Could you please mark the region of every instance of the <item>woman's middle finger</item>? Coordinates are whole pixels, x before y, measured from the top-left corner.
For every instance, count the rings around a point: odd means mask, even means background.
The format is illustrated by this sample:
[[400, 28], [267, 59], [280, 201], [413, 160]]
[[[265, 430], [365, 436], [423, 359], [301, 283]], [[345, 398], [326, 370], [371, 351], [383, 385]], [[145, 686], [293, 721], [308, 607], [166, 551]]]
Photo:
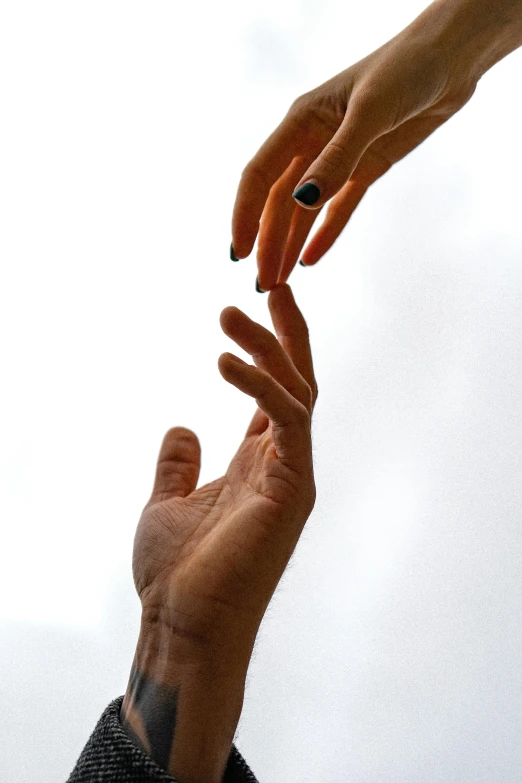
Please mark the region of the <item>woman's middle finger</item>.
[[266, 202], [261, 219], [259, 229], [257, 254], [258, 276], [258, 282], [261, 289], [268, 292], [277, 284], [283, 267], [284, 255], [290, 228], [297, 202], [292, 198], [293, 187], [310, 165], [311, 159], [299, 156], [294, 158], [284, 173], [272, 187]]
[[322, 211], [323, 207], [315, 211], [310, 210], [306, 210], [296, 204], [290, 225], [283, 257], [283, 263], [279, 278], [278, 283], [286, 283], [297, 262], [301, 255], [301, 252], [313, 225]]

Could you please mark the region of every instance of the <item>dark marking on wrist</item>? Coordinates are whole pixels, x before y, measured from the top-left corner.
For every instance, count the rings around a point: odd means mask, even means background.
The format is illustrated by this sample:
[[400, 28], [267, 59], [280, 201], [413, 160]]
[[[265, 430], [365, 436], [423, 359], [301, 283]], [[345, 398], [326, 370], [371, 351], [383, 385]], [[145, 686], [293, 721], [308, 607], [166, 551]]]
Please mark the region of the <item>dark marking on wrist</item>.
[[136, 710], [143, 724], [150, 747], [150, 751], [146, 749], [134, 730], [129, 719], [126, 714], [121, 715], [122, 726], [134, 742], [162, 768], [168, 771], [171, 754], [174, 742], [180, 685], [172, 686], [158, 682], [138, 669], [133, 661], [129, 683], [129, 688], [132, 699], [132, 710]]

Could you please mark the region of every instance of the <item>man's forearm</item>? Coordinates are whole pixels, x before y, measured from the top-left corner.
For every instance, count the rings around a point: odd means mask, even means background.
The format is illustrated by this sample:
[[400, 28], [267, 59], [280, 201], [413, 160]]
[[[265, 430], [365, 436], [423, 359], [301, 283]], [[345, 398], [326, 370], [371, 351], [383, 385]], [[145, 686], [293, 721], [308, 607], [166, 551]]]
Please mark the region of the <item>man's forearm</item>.
[[477, 80], [497, 62], [522, 45], [522, 0], [436, 0], [410, 24], [409, 29], [422, 31], [427, 28], [436, 41], [458, 57], [463, 69], [476, 74]]
[[203, 654], [190, 643], [176, 638], [160, 627], [146, 629], [142, 626], [129, 681], [120, 713], [122, 726], [137, 745], [180, 783], [221, 783], [242, 709], [248, 660], [240, 663], [241, 656]]

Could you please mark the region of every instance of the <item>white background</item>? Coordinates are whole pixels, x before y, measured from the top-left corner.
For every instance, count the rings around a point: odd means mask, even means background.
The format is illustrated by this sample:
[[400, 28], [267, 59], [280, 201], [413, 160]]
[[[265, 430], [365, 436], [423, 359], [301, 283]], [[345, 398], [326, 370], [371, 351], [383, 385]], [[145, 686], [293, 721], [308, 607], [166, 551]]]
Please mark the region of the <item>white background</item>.
[[[1, 340], [0, 485], [1, 489], [0, 638], [1, 700], [0, 779], [12, 782], [66, 780], [106, 704], [125, 692], [139, 627], [139, 602], [131, 578], [133, 534], [151, 486], [157, 452], [165, 430], [177, 424], [195, 429], [203, 446], [201, 485], [223, 474], [256, 408], [252, 400], [221, 379], [216, 363], [223, 350], [248, 358], [219, 329], [219, 313], [231, 303], [271, 329], [266, 296], [255, 293], [256, 254], [234, 265], [229, 258], [231, 212], [241, 171], [296, 98], [381, 46], [421, 12], [424, 2], [273, 0], [260, 2], [5, 2], [0, 13], [0, 316]], [[289, 281], [310, 328], [320, 393], [313, 428], [318, 501], [260, 629], [235, 742], [261, 783], [319, 781], [334, 783], [519, 783], [522, 775], [522, 527], [521, 523], [522, 269], [520, 80], [522, 49], [486, 73], [468, 105], [370, 189], [337, 244], [313, 269], [296, 268]]]

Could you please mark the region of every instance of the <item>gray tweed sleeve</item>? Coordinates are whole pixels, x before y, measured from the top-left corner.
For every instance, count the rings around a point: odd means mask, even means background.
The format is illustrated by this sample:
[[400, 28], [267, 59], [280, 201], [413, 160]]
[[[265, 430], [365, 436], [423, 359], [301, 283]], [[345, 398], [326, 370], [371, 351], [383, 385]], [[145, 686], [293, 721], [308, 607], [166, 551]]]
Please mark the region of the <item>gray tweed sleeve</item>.
[[[111, 702], [103, 712], [66, 783], [177, 783], [174, 779], [151, 758], [135, 745], [121, 725], [119, 716], [124, 697], [123, 695]], [[222, 783], [259, 783], [235, 746], [233, 744]]]

